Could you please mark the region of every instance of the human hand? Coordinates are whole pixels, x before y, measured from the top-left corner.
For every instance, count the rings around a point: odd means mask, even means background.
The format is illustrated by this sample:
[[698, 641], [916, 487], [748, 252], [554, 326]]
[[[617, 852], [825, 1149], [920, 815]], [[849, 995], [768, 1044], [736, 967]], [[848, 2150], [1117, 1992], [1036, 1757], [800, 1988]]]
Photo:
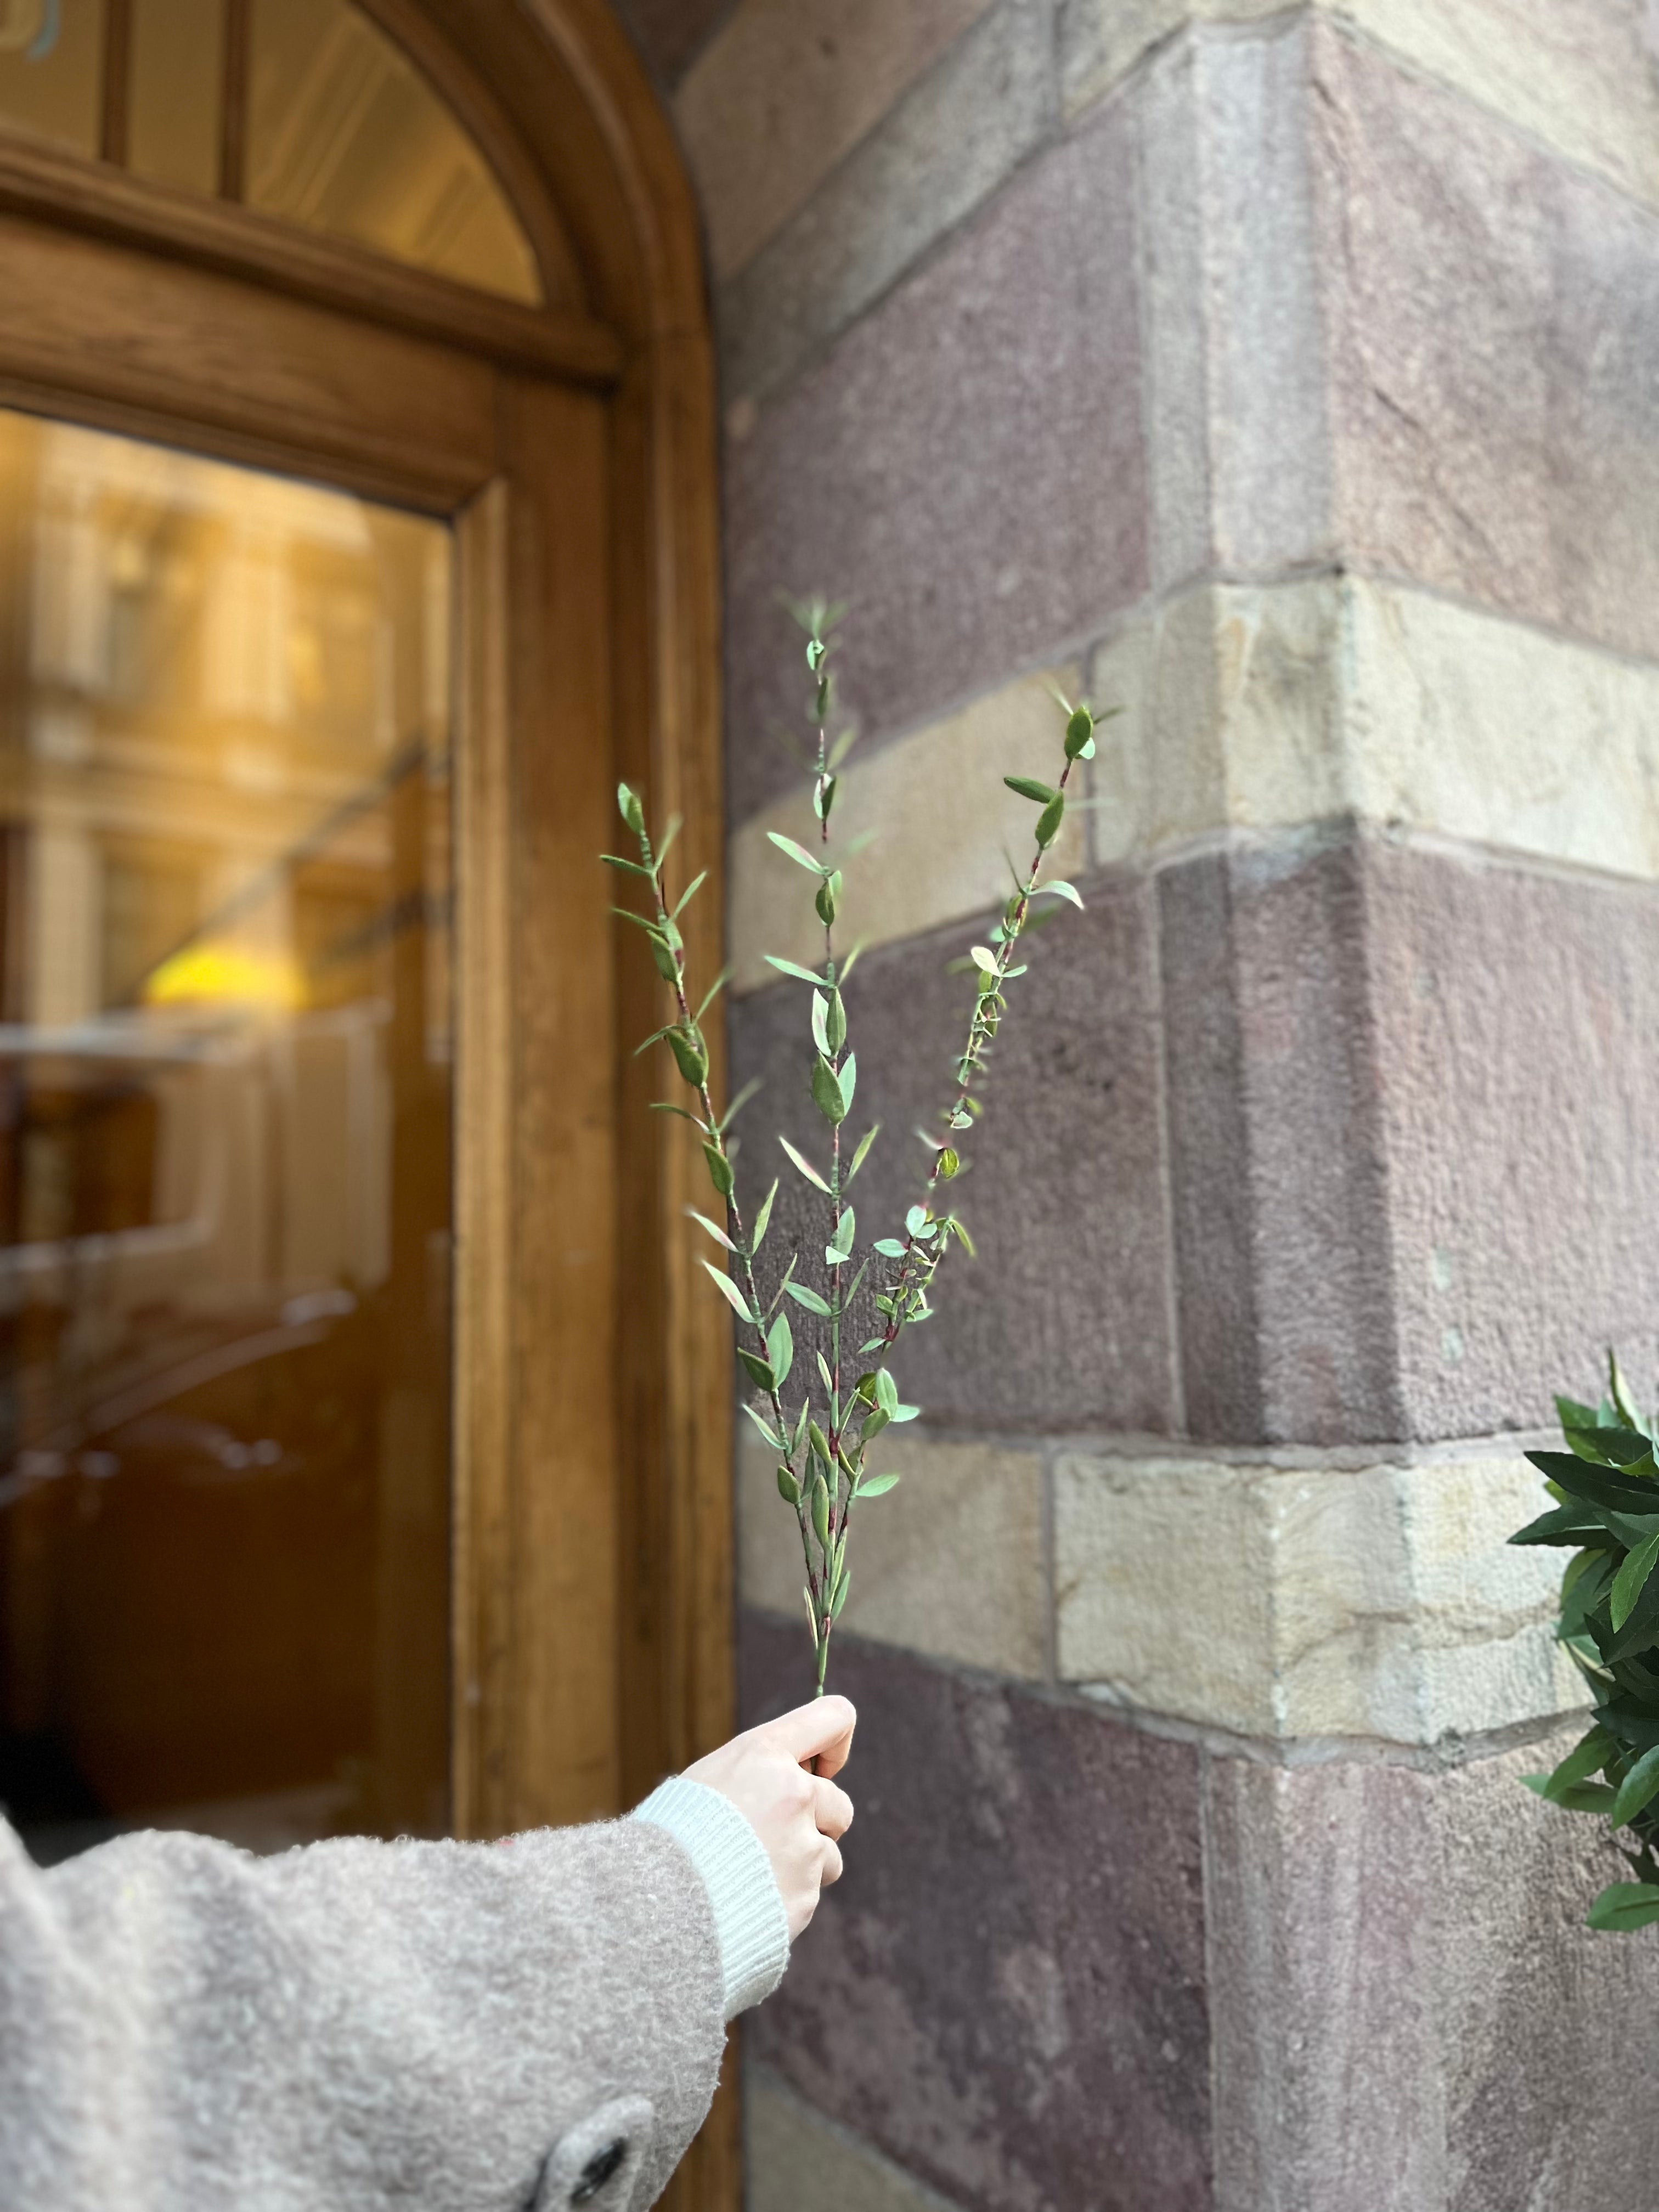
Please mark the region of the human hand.
[[686, 1769], [687, 1777], [726, 1796], [747, 1817], [765, 1847], [784, 1905], [792, 1942], [811, 1921], [822, 1887], [838, 1880], [843, 1868], [837, 1842], [854, 1820], [850, 1798], [830, 1778], [846, 1764], [856, 1722], [855, 1710], [847, 1698], [830, 1694], [735, 1738]]

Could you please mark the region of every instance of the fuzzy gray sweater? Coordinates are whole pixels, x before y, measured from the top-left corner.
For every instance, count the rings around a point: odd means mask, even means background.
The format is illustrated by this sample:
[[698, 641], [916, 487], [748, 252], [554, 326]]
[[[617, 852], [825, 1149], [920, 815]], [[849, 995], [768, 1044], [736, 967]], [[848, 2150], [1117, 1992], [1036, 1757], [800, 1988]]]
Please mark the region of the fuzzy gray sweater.
[[782, 1908], [759, 1838], [726, 1799], [684, 1779], [665, 1785], [629, 1820], [521, 1836], [503, 1845], [339, 1839], [264, 1859], [198, 1836], [148, 1832], [123, 1838], [43, 1873], [0, 1820], [0, 2206], [11, 2212], [532, 2212], [591, 2203], [596, 2212], [642, 2212], [661, 2190], [709, 2106], [729, 2015], [775, 1985], [788, 1954]]

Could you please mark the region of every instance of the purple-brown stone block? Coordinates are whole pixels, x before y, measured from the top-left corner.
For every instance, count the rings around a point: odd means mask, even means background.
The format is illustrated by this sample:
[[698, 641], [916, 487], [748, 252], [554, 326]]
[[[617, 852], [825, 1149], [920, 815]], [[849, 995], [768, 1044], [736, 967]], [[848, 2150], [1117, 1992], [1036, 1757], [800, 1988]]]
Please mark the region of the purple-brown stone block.
[[1364, 849], [1367, 936], [1395, 1291], [1394, 1328], [1407, 1434], [1441, 1437], [1549, 1422], [1553, 1389], [1594, 1396], [1605, 1346], [1619, 1346], [1642, 1393], [1652, 1392], [1659, 1317], [1659, 1094], [1653, 1042], [1659, 1034], [1659, 890], [1399, 848], [1378, 840]]
[[1313, 154], [1328, 347], [1338, 534], [1351, 559], [1647, 654], [1659, 649], [1659, 216], [1549, 154], [1465, 98], [1405, 74], [1378, 52], [1322, 27], [1312, 33]]
[[1351, 836], [1288, 835], [1272, 842], [1175, 864], [1158, 876], [1174, 1224], [1185, 1403], [1190, 1432], [1217, 1442], [1335, 1442], [1397, 1437], [1402, 1424], [1392, 1326], [1389, 1223], [1364, 951], [1363, 860]]
[[741, 820], [796, 774], [773, 735], [799, 729], [806, 686], [798, 635], [777, 606], [777, 592], [820, 590], [853, 604], [842, 670], [848, 702], [876, 741], [1063, 651], [1146, 589], [1146, 546], [1130, 128], [1116, 103], [1073, 137], [1030, 162], [962, 233], [909, 275], [727, 448], [726, 474], [730, 813]]
[[[955, 1250], [939, 1274], [935, 1319], [907, 1333], [895, 1364], [903, 1393], [936, 1422], [1030, 1431], [1096, 1427], [1168, 1433], [1174, 1426], [1152, 894], [1144, 881], [1105, 877], [1083, 887], [1088, 905], [1031, 939], [1030, 972], [1011, 987], [1011, 1009], [984, 1087], [985, 1115], [961, 1141], [971, 1166], [952, 1193], [976, 1243], [977, 1260]], [[883, 1131], [851, 1191], [861, 1241], [901, 1231], [928, 1158], [914, 1131], [950, 1098], [973, 997], [969, 978], [946, 975], [946, 963], [985, 933], [986, 921], [864, 955], [846, 990], [850, 1036], [860, 1067], [848, 1145], [878, 1119]], [[733, 1083], [760, 1076], [766, 1088], [744, 1114], [739, 1187], [751, 1205], [776, 1173], [783, 1177], [769, 1243], [775, 1263], [796, 1237], [809, 1255], [804, 1273], [823, 1289], [827, 1200], [809, 1190], [772, 1141], [778, 1128], [820, 1164], [828, 1160], [828, 1131], [806, 1091], [812, 1057], [807, 987], [791, 981], [738, 1002], [731, 1015]], [[866, 1285], [854, 1343], [877, 1332]]]
[[1642, 2092], [1659, 2062], [1659, 1955], [1650, 1943], [1590, 1934], [1583, 1917], [1597, 1890], [1626, 1872], [1601, 1823], [1542, 1805], [1519, 1785], [1521, 1773], [1548, 1766], [1575, 1739], [1571, 1729], [1553, 1741], [1436, 1773], [1348, 1761], [1286, 1769], [1224, 1758], [1208, 1761], [1205, 1781], [1209, 1984], [1215, 2058], [1216, 2212], [1649, 2212], [1659, 2146], [1659, 2114]]
[[[1195, 1748], [1144, 1735], [1105, 1715], [848, 1640], [836, 1648], [832, 1683], [857, 1702], [860, 1721], [847, 1781], [858, 1807], [842, 1882], [827, 1894], [781, 1990], [753, 2019], [752, 2048], [809, 2100], [878, 2143], [891, 2158], [974, 2212], [1209, 2212], [1209, 2050]], [[744, 1714], [751, 1723], [799, 1700], [809, 1686], [805, 1630], [749, 1618], [741, 1639]]]

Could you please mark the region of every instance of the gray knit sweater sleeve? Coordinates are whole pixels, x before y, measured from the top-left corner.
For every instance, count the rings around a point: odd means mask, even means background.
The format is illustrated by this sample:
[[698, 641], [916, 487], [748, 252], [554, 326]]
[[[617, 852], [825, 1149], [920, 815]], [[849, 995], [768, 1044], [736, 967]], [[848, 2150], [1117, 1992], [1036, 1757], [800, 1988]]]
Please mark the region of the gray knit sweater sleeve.
[[504, 1846], [342, 1839], [264, 1859], [194, 1835], [135, 1833], [43, 1874], [0, 1821], [0, 2195], [9, 2212], [547, 2212], [570, 2203], [611, 2212], [642, 2212], [661, 2190], [708, 2107], [721, 2058], [727, 1985], [713, 1905], [684, 1849], [661, 1825], [629, 1820], [520, 1836]]

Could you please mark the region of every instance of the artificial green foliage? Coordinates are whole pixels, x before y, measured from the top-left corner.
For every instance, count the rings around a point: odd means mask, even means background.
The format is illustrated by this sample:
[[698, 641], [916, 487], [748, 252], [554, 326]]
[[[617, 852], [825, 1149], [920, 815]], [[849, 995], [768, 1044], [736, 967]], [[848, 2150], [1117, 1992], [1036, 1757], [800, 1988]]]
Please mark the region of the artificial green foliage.
[[[695, 1121], [724, 1223], [691, 1212], [730, 1264], [702, 1263], [739, 1321], [738, 1362], [756, 1395], [744, 1407], [776, 1456], [778, 1492], [798, 1522], [805, 1571], [805, 1595], [819, 1694], [823, 1694], [832, 1630], [851, 1586], [847, 1550], [855, 1506], [891, 1491], [899, 1475], [872, 1466], [871, 1454], [887, 1427], [915, 1419], [920, 1407], [902, 1401], [890, 1364], [907, 1331], [933, 1317], [935, 1284], [953, 1246], [973, 1257], [972, 1238], [945, 1191], [966, 1169], [960, 1134], [976, 1121], [990, 1059], [1008, 1010], [1008, 986], [1026, 969], [1013, 956], [1042, 896], [1083, 906], [1073, 884], [1040, 880], [1044, 857], [1063, 823], [1073, 767], [1094, 755], [1097, 716], [1088, 706], [1059, 700], [1063, 731], [1056, 784], [1010, 775], [1008, 787], [1036, 806], [1033, 854], [989, 932], [965, 963], [975, 975], [972, 1010], [936, 1134], [926, 1131], [927, 1171], [902, 1223], [864, 1237], [849, 1190], [879, 1131], [877, 1124], [850, 1142], [859, 1076], [842, 988], [857, 957], [837, 947], [844, 890], [842, 865], [852, 849], [832, 828], [840, 769], [854, 743], [851, 731], [832, 740], [834, 630], [843, 611], [815, 601], [791, 608], [805, 634], [815, 749], [808, 759], [817, 850], [769, 832], [782, 859], [811, 880], [800, 885], [823, 931], [823, 963], [817, 969], [769, 955], [770, 966], [806, 991], [801, 1031], [806, 1085], [824, 1126], [816, 1160], [778, 1136], [786, 1166], [823, 1199], [821, 1249], [831, 1291], [828, 1297], [796, 1276], [804, 1253], [763, 1247], [778, 1187], [775, 1181], [748, 1226], [736, 1193], [729, 1128], [741, 1098], [718, 1117], [709, 1088], [708, 1047], [699, 1023], [726, 976], [720, 977], [693, 1014], [678, 917], [702, 883], [698, 877], [671, 910], [663, 867], [676, 824], [653, 844], [640, 796], [619, 787], [621, 817], [638, 844], [638, 858], [604, 856], [623, 877], [649, 887], [651, 911], [616, 910], [642, 930], [656, 969], [672, 993], [673, 1017], [641, 1045], [665, 1044], [695, 1103], [662, 1106]], [[855, 1346], [849, 1342], [854, 1303], [872, 1268], [878, 1333]]]
[[1614, 1355], [1609, 1354], [1607, 1391], [1596, 1407], [1565, 1396], [1555, 1400], [1568, 1450], [1526, 1455], [1546, 1476], [1555, 1505], [1510, 1539], [1513, 1544], [1558, 1546], [1572, 1551], [1563, 1576], [1557, 1634], [1589, 1683], [1595, 1710], [1594, 1726], [1550, 1774], [1525, 1777], [1528, 1786], [1551, 1803], [1601, 1817], [1637, 1880], [1617, 1881], [1601, 1892], [1587, 1916], [1593, 1929], [1632, 1931], [1659, 1919], [1659, 1417], [1641, 1416]]

